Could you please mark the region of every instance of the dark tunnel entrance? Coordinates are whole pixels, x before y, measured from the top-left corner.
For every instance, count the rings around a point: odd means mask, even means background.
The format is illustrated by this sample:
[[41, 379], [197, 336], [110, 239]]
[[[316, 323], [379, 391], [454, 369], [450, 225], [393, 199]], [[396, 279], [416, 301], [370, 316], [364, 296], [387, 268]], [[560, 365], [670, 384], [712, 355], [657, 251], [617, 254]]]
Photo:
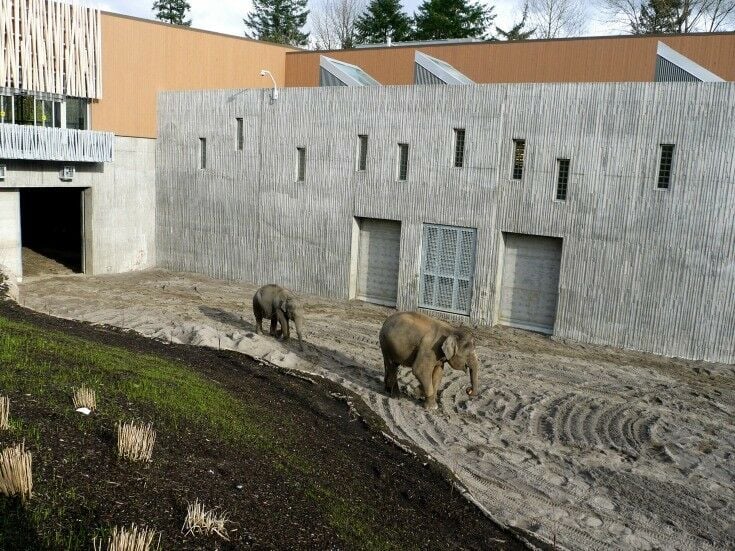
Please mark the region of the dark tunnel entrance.
[[29, 277], [47, 274], [81, 273], [83, 269], [83, 188], [26, 188], [20, 190], [21, 224], [21, 238], [23, 250], [23, 276]]

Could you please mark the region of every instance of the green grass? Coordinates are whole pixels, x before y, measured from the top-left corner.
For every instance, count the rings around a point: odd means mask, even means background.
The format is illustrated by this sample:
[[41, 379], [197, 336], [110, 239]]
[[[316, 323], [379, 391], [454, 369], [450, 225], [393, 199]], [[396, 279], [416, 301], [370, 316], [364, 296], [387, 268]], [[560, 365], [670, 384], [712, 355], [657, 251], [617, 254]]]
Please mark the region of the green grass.
[[[318, 481], [318, 467], [308, 463], [296, 453], [298, 436], [274, 428], [280, 424], [272, 409], [245, 402], [184, 364], [111, 346], [102, 345], [0, 316], [0, 392], [18, 392], [31, 395], [57, 415], [82, 429], [88, 421], [71, 410], [71, 390], [83, 383], [96, 389], [98, 394], [98, 407], [109, 422], [138, 416], [153, 422], [158, 433], [195, 427], [202, 435], [265, 455], [271, 459], [274, 468], [294, 473], [308, 483], [301, 490], [323, 513], [324, 517], [350, 548], [383, 550], [419, 547], [410, 531], [392, 532], [383, 525], [378, 503], [374, 508], [342, 498], [338, 489], [323, 486]], [[3, 534], [21, 534], [24, 540], [12, 540], [15, 547], [28, 543], [28, 548], [87, 549], [92, 537], [107, 527], [91, 526], [81, 520], [91, 513], [94, 504], [86, 502], [77, 489], [57, 480], [33, 481], [44, 496], [35, 498], [24, 508], [5, 498], [0, 499], [0, 548], [8, 547]], [[14, 417], [11, 436], [25, 439], [29, 446], [38, 448], [42, 439], [40, 429]], [[57, 528], [47, 529], [50, 520]], [[68, 457], [71, 467], [76, 460]]]

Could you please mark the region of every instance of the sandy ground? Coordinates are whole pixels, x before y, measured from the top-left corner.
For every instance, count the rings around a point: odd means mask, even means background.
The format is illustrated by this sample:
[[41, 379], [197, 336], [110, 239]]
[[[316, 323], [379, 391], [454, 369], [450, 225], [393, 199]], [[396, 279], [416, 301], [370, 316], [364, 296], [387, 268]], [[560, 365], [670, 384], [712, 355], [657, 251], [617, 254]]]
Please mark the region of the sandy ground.
[[735, 549], [735, 367], [669, 359], [607, 348], [558, 342], [536, 334], [499, 327], [477, 329], [478, 354], [483, 365], [480, 396], [473, 400], [466, 397], [467, 375], [446, 369], [437, 412], [426, 412], [417, 400], [417, 383], [407, 368], [401, 371], [402, 398], [390, 399], [382, 393], [382, 362], [376, 338], [389, 309], [353, 301], [332, 301], [306, 296], [307, 352], [255, 334], [250, 302], [255, 286], [221, 281], [200, 276], [155, 270], [142, 273], [101, 277], [65, 276], [28, 282], [21, 286], [21, 304], [52, 315], [129, 328], [167, 341], [235, 349], [274, 364], [325, 376], [358, 393], [385, 421], [396, 437], [414, 442], [456, 473], [480, 505], [501, 523], [517, 526], [569, 549]]

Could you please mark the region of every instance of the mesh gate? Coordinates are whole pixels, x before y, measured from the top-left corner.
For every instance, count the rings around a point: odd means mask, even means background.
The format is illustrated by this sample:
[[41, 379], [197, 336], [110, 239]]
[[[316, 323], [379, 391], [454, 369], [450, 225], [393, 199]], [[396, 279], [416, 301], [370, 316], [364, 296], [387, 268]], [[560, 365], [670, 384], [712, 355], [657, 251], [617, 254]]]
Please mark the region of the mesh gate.
[[424, 224], [423, 236], [420, 303], [420, 307], [465, 315], [469, 315], [472, 295], [472, 288], [475, 259], [476, 229]]

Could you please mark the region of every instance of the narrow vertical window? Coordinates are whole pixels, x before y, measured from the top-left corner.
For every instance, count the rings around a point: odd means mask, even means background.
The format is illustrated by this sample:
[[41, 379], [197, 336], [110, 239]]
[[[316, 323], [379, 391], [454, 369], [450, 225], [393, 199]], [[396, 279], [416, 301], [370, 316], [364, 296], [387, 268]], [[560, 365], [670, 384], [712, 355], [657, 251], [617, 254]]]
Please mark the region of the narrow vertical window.
[[358, 156], [357, 171], [365, 171], [366, 169], [367, 156], [368, 146], [368, 135], [358, 135], [359, 143]]
[[305, 182], [306, 160], [306, 148], [302, 147], [298, 147], [297, 150], [298, 155], [297, 178], [297, 182]]
[[454, 129], [455, 138], [454, 159], [454, 168], [462, 168], [464, 165], [465, 136], [465, 129]]
[[556, 199], [560, 201], [566, 201], [569, 177], [570, 159], [557, 159], [558, 168], [557, 169], [557, 180]]
[[525, 140], [518, 139], [514, 140], [514, 149], [513, 168], [512, 177], [514, 180], [518, 180], [522, 179], [524, 165], [525, 155], [525, 147], [526, 143]]
[[200, 150], [200, 169], [206, 169], [207, 163], [207, 159], [206, 138], [199, 138]]
[[236, 118], [237, 124], [237, 151], [243, 151], [244, 147], [244, 129], [243, 118]]
[[403, 181], [407, 180], [408, 172], [408, 162], [409, 144], [400, 143], [398, 144], [399, 152], [398, 176], [398, 180]]
[[661, 151], [660, 162], [657, 185], [658, 189], [668, 189], [670, 186], [672, 170], [674, 148], [675, 146], [671, 144], [661, 144]]

